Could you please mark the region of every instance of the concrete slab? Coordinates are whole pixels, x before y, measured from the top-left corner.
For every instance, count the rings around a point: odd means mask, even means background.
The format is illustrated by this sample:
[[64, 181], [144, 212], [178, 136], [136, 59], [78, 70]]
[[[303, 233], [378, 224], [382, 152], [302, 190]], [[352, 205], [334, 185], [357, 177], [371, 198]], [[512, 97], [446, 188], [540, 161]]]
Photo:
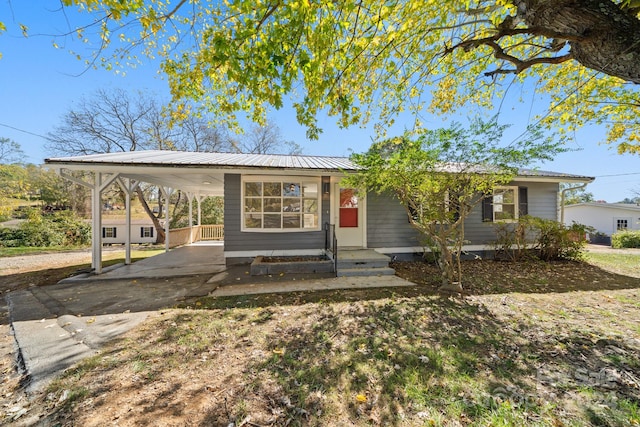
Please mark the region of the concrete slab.
[[65, 283], [89, 280], [100, 280], [150, 278], [160, 278], [219, 273], [225, 269], [224, 250], [222, 242], [212, 242], [208, 244], [185, 246], [172, 249], [167, 252], [141, 260], [129, 265], [120, 264], [105, 268], [101, 275], [82, 274], [64, 280], [60, 283]]
[[209, 295], [215, 297], [245, 295], [273, 293], [277, 293], [347, 289], [381, 288], [382, 287], [417, 286], [415, 283], [407, 281], [397, 276], [369, 276], [365, 277], [342, 277], [314, 280], [302, 280], [265, 283], [231, 284], [220, 286]]

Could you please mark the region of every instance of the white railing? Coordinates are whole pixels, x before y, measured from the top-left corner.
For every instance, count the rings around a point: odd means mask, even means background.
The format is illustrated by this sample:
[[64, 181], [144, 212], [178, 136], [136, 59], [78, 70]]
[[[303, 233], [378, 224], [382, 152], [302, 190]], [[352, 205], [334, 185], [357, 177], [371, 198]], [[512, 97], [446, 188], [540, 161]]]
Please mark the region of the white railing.
[[199, 239], [204, 241], [209, 240], [224, 240], [224, 225], [220, 224], [215, 225], [200, 225], [200, 230]]

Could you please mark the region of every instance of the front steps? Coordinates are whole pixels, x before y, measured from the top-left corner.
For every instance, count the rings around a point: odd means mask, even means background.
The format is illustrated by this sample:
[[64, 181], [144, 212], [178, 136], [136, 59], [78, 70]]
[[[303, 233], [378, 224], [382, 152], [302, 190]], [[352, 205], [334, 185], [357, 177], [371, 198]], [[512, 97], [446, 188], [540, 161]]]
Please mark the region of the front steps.
[[338, 249], [337, 271], [336, 274], [339, 277], [366, 276], [376, 276], [395, 275], [395, 270], [389, 267], [390, 257], [370, 249]]

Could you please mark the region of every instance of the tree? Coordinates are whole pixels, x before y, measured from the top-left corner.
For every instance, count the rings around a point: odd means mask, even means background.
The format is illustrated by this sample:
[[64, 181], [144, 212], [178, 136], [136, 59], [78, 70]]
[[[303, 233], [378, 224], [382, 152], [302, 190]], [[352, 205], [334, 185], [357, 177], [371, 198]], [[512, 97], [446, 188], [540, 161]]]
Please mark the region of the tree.
[[302, 150], [298, 144], [292, 141], [283, 141], [279, 127], [272, 123], [266, 123], [263, 125], [253, 125], [246, 133], [239, 135], [231, 141], [234, 150], [241, 153], [262, 154], [272, 154], [276, 153], [285, 154], [300, 154]]
[[230, 122], [236, 122], [236, 112], [245, 110], [252, 119], [262, 124], [268, 107], [281, 108], [287, 96], [291, 96], [298, 121], [308, 127], [309, 137], [317, 137], [320, 131], [316, 117], [320, 111], [329, 112], [343, 127], [375, 120], [383, 131], [399, 112], [411, 110], [417, 117], [426, 110], [447, 114], [472, 103], [487, 109], [502, 102], [507, 95], [517, 98], [529, 90], [531, 99], [548, 104], [532, 120], [567, 136], [586, 123], [604, 124], [608, 130], [607, 141], [618, 144], [620, 152], [640, 151], [640, 95], [635, 84], [640, 82], [640, 23], [636, 0], [496, 0], [454, 1], [410, 0], [395, 2], [376, 0], [257, 2], [250, 0], [215, 2], [104, 0], [62, 0], [65, 5], [75, 5], [90, 15], [86, 26], [71, 29], [68, 35], [96, 42], [93, 56], [87, 57], [88, 65], [111, 68], [135, 61], [136, 54], [160, 57], [175, 101], [176, 117], [184, 116], [181, 100], [195, 100]]
[[[162, 106], [154, 99], [142, 93], [132, 95], [121, 89], [107, 91], [99, 90], [89, 98], [82, 98], [77, 107], [68, 111], [62, 119], [62, 124], [48, 135], [48, 148], [55, 153], [71, 155], [80, 155], [149, 149], [204, 151], [230, 150], [230, 145], [223, 131], [208, 125], [206, 118], [193, 114], [186, 115], [182, 120], [171, 124], [164, 115]], [[149, 206], [147, 189], [138, 185], [136, 194], [143, 208], [155, 225], [158, 244], [165, 239], [164, 228]], [[157, 199], [161, 204], [162, 198]]]
[[552, 159], [561, 149], [557, 143], [539, 140], [540, 131], [531, 130], [532, 137], [512, 146], [502, 147], [498, 144], [506, 126], [498, 126], [495, 120], [487, 122], [475, 119], [466, 130], [456, 123], [447, 129], [430, 130], [415, 140], [405, 136], [374, 143], [366, 153], [352, 155], [351, 160], [361, 169], [348, 177], [350, 185], [376, 192], [393, 194], [406, 209], [411, 225], [423, 236], [426, 247], [430, 247], [435, 254], [442, 273], [442, 288], [460, 290], [462, 284], [460, 257], [464, 240], [464, 223], [474, 207], [480, 203], [485, 196], [492, 196], [494, 187], [509, 183], [517, 173], [517, 168], [535, 161]]
[[565, 191], [564, 202], [565, 205], [569, 205], [573, 204], [594, 202], [595, 200], [593, 193], [587, 192], [584, 188], [570, 189], [569, 185], [561, 184], [561, 190]]
[[0, 137], [0, 164], [22, 163], [24, 157], [24, 153], [21, 148], [20, 144], [8, 138]]

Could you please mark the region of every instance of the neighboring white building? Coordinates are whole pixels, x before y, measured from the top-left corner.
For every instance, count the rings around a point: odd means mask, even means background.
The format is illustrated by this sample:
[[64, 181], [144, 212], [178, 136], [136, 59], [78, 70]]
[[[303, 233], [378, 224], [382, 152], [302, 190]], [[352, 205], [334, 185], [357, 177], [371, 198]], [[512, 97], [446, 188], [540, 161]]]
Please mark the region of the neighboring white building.
[[633, 204], [611, 203], [581, 203], [564, 206], [564, 224], [569, 225], [575, 222], [593, 227], [600, 233], [610, 236], [618, 230], [640, 230], [640, 206]]
[[[102, 222], [102, 228], [101, 232], [103, 244], [124, 244], [126, 241], [126, 224], [124, 219], [104, 219]], [[138, 244], [152, 244], [156, 242], [156, 232], [153, 223], [149, 220], [131, 220], [131, 243]]]

